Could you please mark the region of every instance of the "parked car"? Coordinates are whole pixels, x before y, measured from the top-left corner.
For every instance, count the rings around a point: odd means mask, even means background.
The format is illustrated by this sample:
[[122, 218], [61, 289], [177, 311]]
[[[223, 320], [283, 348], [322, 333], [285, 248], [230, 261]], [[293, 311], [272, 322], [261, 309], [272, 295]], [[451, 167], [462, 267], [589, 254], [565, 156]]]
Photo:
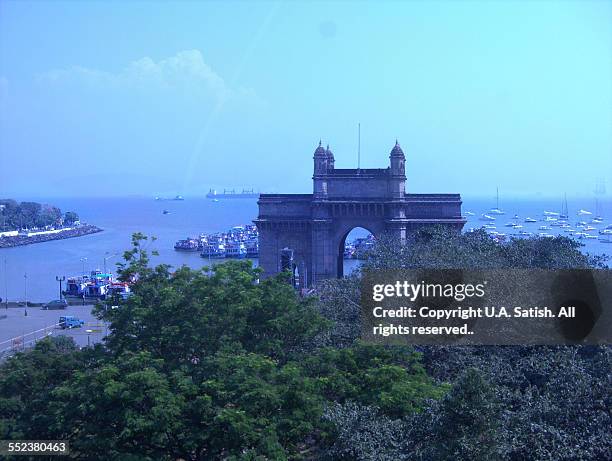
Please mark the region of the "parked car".
[[50, 310], [65, 309], [68, 307], [68, 303], [65, 299], [61, 299], [59, 300], [54, 300], [47, 303], [42, 306], [42, 309], [46, 310]]
[[65, 329], [79, 328], [84, 325], [84, 321], [74, 316], [62, 316], [59, 320], [59, 324], [60, 328]]

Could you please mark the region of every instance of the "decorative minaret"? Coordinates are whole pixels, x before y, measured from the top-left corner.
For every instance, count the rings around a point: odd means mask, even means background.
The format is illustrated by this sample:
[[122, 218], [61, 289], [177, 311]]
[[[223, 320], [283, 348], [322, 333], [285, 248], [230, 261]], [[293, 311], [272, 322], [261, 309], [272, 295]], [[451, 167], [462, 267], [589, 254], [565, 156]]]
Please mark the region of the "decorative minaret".
[[390, 156], [390, 167], [391, 179], [390, 183], [391, 187], [391, 198], [400, 199], [404, 198], [405, 190], [405, 183], [406, 179], [405, 172], [405, 156], [397, 140], [396, 139], [395, 145], [391, 151]]
[[314, 164], [313, 187], [314, 199], [323, 199], [327, 198], [327, 175], [329, 167], [329, 158], [326, 149], [322, 147], [321, 140], [314, 153]]
[[330, 149], [328, 144], [327, 146], [326, 153], [328, 157], [328, 168], [329, 170], [333, 170], [335, 167], [335, 159], [333, 153]]

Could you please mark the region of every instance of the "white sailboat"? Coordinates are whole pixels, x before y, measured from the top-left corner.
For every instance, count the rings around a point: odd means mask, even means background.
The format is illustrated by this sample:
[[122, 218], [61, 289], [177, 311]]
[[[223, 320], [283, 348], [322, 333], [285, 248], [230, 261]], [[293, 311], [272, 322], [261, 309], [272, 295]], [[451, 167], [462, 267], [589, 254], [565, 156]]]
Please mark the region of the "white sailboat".
[[497, 188], [496, 197], [496, 207], [491, 209], [489, 212], [489, 214], [500, 215], [504, 215], [505, 213], [505, 211], [501, 210], [499, 207], [499, 188]]
[[567, 200], [567, 194], [565, 192], [564, 196], [564, 199], [562, 203], [561, 211], [559, 215], [560, 220], [561, 219], [569, 219], [569, 214]]

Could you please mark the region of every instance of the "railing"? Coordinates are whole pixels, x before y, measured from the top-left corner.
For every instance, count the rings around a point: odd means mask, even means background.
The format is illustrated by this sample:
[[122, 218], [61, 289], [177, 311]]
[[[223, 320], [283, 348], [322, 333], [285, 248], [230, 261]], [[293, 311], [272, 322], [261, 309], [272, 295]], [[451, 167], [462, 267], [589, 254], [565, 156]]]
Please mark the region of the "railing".
[[8, 357], [18, 352], [34, 347], [37, 342], [47, 337], [53, 335], [54, 330], [61, 324], [57, 323], [34, 331], [2, 341], [0, 343], [0, 360]]

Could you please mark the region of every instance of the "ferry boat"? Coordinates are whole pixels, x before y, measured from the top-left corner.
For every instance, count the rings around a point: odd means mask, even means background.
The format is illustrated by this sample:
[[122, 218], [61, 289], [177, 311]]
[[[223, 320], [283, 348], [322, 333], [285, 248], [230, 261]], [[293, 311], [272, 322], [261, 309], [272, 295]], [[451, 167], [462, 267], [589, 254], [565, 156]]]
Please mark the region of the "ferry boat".
[[258, 239], [254, 238], [256, 239], [251, 239], [246, 241], [247, 258], [254, 258], [258, 257], [259, 254]]
[[98, 270], [94, 270], [88, 275], [69, 277], [67, 281], [66, 289], [63, 294], [67, 297], [90, 298], [104, 299], [110, 294], [118, 294], [122, 295], [130, 293], [128, 283], [115, 281], [112, 273], [103, 273]]
[[226, 258], [226, 250], [224, 244], [208, 244], [204, 249], [201, 254], [202, 257], [212, 259]]
[[202, 251], [202, 245], [200, 240], [192, 238], [188, 238], [186, 239], [180, 240], [175, 243], [174, 248], [175, 250], [186, 251]]
[[226, 258], [237, 258], [241, 259], [246, 258], [247, 254], [247, 250], [245, 245], [243, 242], [236, 241], [232, 242], [228, 242], [226, 246]]
[[351, 259], [355, 257], [356, 250], [354, 244], [350, 243], [351, 242], [346, 242], [345, 245], [343, 256], [346, 259]]

